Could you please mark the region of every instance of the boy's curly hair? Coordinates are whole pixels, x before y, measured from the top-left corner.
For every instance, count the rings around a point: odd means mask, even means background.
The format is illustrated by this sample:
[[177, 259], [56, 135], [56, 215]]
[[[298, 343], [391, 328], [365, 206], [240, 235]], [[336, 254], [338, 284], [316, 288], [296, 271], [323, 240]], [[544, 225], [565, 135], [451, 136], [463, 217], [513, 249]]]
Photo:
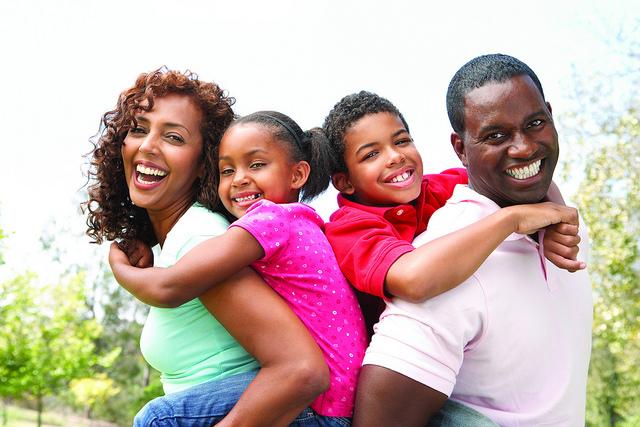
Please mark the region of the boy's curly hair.
[[235, 117], [232, 109], [235, 99], [230, 97], [215, 83], [201, 81], [196, 74], [189, 71], [183, 73], [163, 68], [140, 75], [133, 86], [120, 94], [116, 108], [104, 114], [101, 121], [101, 128], [93, 145], [88, 173], [88, 200], [82, 204], [83, 211], [87, 212], [87, 234], [94, 243], [101, 243], [104, 239], [108, 240], [137, 238], [150, 245], [156, 244], [157, 240], [145, 209], [133, 205], [125, 179], [121, 148], [130, 129], [137, 124], [134, 117], [137, 110], [151, 111], [155, 99], [171, 94], [189, 96], [200, 109], [203, 116], [201, 127], [203, 146], [202, 158], [204, 166], [204, 177], [195, 182], [195, 200], [212, 210], [220, 210], [221, 205], [217, 193], [218, 176], [217, 171], [216, 148], [225, 130]]
[[371, 92], [363, 91], [345, 96], [337, 103], [336, 103], [326, 118], [323, 125], [323, 129], [328, 138], [335, 159], [331, 173], [343, 172], [347, 172], [344, 157], [345, 146], [344, 141], [344, 136], [348, 129], [364, 116], [382, 112], [387, 112], [395, 114], [398, 116], [409, 133], [409, 128], [404, 118], [400, 112], [389, 100]]

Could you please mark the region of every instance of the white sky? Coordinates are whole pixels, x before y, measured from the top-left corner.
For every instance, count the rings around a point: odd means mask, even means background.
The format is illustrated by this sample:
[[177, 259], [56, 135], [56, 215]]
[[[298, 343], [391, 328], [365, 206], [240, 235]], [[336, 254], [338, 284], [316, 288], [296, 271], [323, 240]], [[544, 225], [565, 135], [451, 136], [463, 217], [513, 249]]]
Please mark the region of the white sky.
[[[432, 172], [459, 164], [448, 143], [449, 128], [444, 101], [448, 80], [461, 65], [476, 55], [498, 52], [514, 55], [530, 65], [539, 76], [557, 115], [569, 94], [572, 66], [587, 68], [606, 60], [609, 50], [603, 42], [614, 35], [620, 23], [640, 15], [640, 1], [485, 1], [429, 2], [401, 0], [375, 1], [187, 1], [5, 0], [0, 3], [0, 94], [0, 225], [13, 235], [5, 245], [6, 262], [17, 268], [33, 266], [38, 237], [56, 218], [56, 232], [66, 225], [81, 231], [84, 220], [76, 211], [84, 179], [82, 155], [92, 149], [87, 139], [97, 132], [101, 115], [114, 106], [119, 92], [132, 84], [139, 73], [165, 65], [174, 69], [196, 71], [204, 80], [214, 80], [237, 99], [236, 111], [242, 115], [260, 109], [275, 109], [290, 115], [305, 128], [320, 125], [331, 107], [344, 95], [364, 88], [389, 98], [404, 114], [425, 161], [425, 171]], [[335, 206], [333, 194], [314, 204], [325, 219]], [[77, 242], [80, 252], [88, 240]]]

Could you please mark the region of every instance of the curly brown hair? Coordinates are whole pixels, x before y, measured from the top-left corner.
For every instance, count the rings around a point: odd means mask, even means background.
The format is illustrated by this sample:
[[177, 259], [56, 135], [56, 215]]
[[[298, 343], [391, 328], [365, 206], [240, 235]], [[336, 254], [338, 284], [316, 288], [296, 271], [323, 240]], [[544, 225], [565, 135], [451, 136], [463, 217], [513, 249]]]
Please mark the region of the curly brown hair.
[[202, 156], [204, 167], [204, 176], [196, 182], [195, 200], [211, 210], [224, 211], [217, 194], [218, 179], [216, 149], [224, 132], [235, 117], [232, 106], [236, 100], [228, 95], [215, 83], [201, 81], [196, 74], [189, 71], [183, 73], [163, 68], [140, 75], [133, 86], [120, 94], [116, 108], [102, 115], [101, 128], [90, 154], [88, 200], [81, 205], [87, 213], [87, 235], [92, 239], [92, 243], [100, 243], [104, 240], [128, 240], [136, 238], [150, 245], [158, 243], [146, 210], [136, 206], [131, 201], [125, 179], [121, 148], [130, 129], [137, 125], [135, 118], [136, 111], [150, 111], [154, 104], [154, 99], [173, 94], [189, 96], [200, 109], [203, 116], [201, 127], [203, 146]]

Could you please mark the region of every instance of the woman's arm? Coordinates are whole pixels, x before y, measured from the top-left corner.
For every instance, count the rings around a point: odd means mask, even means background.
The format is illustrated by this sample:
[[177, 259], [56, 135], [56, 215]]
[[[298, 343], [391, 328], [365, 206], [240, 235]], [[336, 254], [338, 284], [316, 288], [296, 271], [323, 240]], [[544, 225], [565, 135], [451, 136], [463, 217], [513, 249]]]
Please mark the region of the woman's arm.
[[241, 345], [259, 361], [261, 369], [234, 407], [218, 426], [286, 426], [321, 393], [329, 387], [329, 371], [320, 350], [302, 323], [283, 300], [261, 280], [253, 270], [246, 268], [233, 277], [213, 287], [200, 297], [202, 302]]
[[239, 227], [232, 227], [222, 235], [203, 241], [185, 254], [172, 266], [165, 268], [154, 267], [148, 268], [139, 268], [132, 266], [129, 258], [115, 242], [111, 246], [109, 256], [110, 265], [117, 282], [144, 303], [159, 307], [176, 307], [199, 296], [209, 288], [228, 278], [264, 255], [262, 247], [250, 233]]
[[479, 267], [504, 239], [513, 233], [530, 234], [551, 224], [562, 223], [578, 225], [577, 210], [549, 202], [544, 203], [517, 205], [504, 208], [477, 222], [448, 235], [443, 236], [400, 256], [389, 269], [385, 281], [385, 289], [390, 294], [414, 302], [420, 302], [440, 294], [460, 284], [476, 271]]

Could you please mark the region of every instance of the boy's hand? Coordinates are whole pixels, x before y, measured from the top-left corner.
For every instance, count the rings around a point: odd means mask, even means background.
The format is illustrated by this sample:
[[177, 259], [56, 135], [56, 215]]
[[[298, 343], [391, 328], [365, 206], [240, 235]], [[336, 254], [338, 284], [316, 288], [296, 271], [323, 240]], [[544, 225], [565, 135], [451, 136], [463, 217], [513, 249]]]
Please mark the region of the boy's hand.
[[578, 235], [578, 226], [573, 224], [560, 223], [548, 226], [545, 231], [543, 248], [545, 257], [557, 267], [573, 272], [586, 268], [586, 263], [577, 260], [577, 255], [579, 250], [578, 245], [581, 239]]
[[552, 224], [563, 223], [576, 226], [573, 235], [577, 235], [578, 213], [575, 208], [565, 206], [550, 202], [543, 202], [545, 203], [516, 205], [504, 208], [514, 215], [515, 223], [515, 232], [521, 234], [531, 234]]

